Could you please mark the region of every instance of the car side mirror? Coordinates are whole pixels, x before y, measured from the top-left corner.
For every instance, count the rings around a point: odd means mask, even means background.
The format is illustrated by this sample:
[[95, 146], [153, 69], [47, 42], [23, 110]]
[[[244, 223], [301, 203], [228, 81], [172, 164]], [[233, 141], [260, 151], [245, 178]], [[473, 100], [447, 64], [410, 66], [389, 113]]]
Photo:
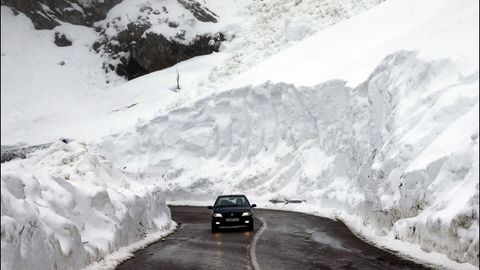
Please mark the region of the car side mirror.
[[209, 206], [206, 208], [210, 209], [213, 209], [213, 206]]
[[256, 204], [252, 204], [251, 207], [254, 208], [252, 207], [257, 207], [257, 205]]

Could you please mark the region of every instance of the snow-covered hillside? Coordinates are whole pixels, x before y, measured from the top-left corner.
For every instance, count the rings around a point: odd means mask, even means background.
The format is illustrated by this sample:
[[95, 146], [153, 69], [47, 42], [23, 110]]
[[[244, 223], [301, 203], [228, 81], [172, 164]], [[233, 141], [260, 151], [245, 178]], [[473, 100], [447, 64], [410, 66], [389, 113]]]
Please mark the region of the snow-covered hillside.
[[[48, 149], [31, 154], [26, 160], [11, 161], [2, 166], [2, 254], [8, 249], [6, 260], [2, 255], [2, 269], [32, 263], [22, 259], [33, 250], [23, 251], [22, 225], [35, 217], [45, 230], [38, 230], [40, 239], [53, 238], [51, 248], [65, 253], [44, 263], [72, 263], [83, 266], [140, 238], [130, 235], [136, 224], [126, 222], [106, 243], [98, 241], [74, 221], [92, 210], [64, 211], [94, 201], [97, 188], [108, 195], [117, 215], [107, 217], [111, 225], [140, 212], [130, 213], [123, 211], [125, 205], [145, 204], [154, 212], [134, 218], [152, 224], [152, 230], [166, 231], [171, 224], [160, 189], [170, 202], [206, 203], [222, 193], [245, 193], [261, 206], [276, 207], [267, 202], [272, 199], [306, 199], [306, 203], [295, 209], [342, 219], [356, 232], [377, 244], [451, 269], [476, 269], [479, 264], [479, 158], [479, 76], [478, 72], [479, 30], [478, 0], [451, 0], [325, 1], [232, 1], [230, 9], [218, 1], [208, 0], [203, 3], [221, 23], [208, 31], [223, 31], [226, 37], [218, 53], [194, 58], [128, 82], [101, 69], [105, 58], [88, 47], [100, 36], [90, 28], [63, 23], [58, 28], [74, 41], [72, 47], [57, 48], [53, 43], [55, 30], [35, 30], [25, 15], [14, 16], [8, 8], [2, 6], [2, 145], [46, 143], [64, 137], [76, 139], [70, 144], [56, 143]], [[130, 21], [146, 12], [138, 14], [143, 1], [121, 3], [100, 25], [117, 35], [111, 21]], [[68, 237], [61, 233], [49, 234], [48, 228], [68, 227], [74, 237]], [[43, 211], [62, 217], [63, 224], [56, 224]], [[171, 29], [157, 27], [150, 30], [175, 36]], [[176, 71], [180, 74], [181, 91], [176, 91]], [[85, 224], [103, 220], [94, 214]], [[91, 190], [84, 190], [80, 182], [87, 182]], [[91, 248], [81, 244], [82, 239], [92, 244]], [[206, 24], [198, 23], [200, 33]], [[187, 23], [178, 29], [193, 27]]]
[[[210, 0], [204, 5], [218, 16], [216, 24], [195, 21], [192, 15], [179, 10], [180, 5], [173, 0], [157, 2], [139, 1], [124, 1], [113, 8], [104, 20], [96, 23], [96, 27], [104, 30], [99, 33], [88, 27], [64, 23], [51, 30], [36, 30], [27, 17], [21, 13], [17, 15], [8, 7], [2, 6], [2, 25], [12, 25], [16, 27], [2, 27], [2, 49], [1, 110], [2, 144], [12, 145], [19, 143], [36, 144], [53, 141], [63, 137], [91, 141], [135, 125], [137, 119], [150, 119], [158, 112], [215, 91], [236, 74], [251, 67], [276, 52], [297, 42], [286, 37], [297, 32], [303, 33], [299, 39], [310, 35], [323, 28], [362, 12], [380, 2], [379, 0], [328, 0], [320, 4], [314, 0], [302, 1], [295, 5], [287, 5], [287, 1], [266, 3], [262, 1]], [[139, 16], [143, 24], [152, 25], [146, 33], [162, 34], [172, 39], [180, 33], [185, 33], [184, 42], [190, 41], [200, 34], [222, 32], [228, 42], [223, 42], [218, 53], [194, 58], [180, 63], [174, 68], [168, 68], [127, 83], [108, 67], [106, 73], [103, 68], [109, 64], [119, 65], [121, 56], [128, 57], [128, 53], [119, 49], [112, 59], [102, 46], [97, 54], [92, 46], [104, 37], [113, 46], [120, 46], [118, 39], [121, 35]], [[64, 33], [73, 45], [66, 47], [58, 47], [53, 43], [56, 32]], [[175, 94], [177, 69], [180, 74], [181, 91]], [[168, 22], [178, 24], [178, 28], [164, 27]], [[310, 22], [298, 23], [308, 17]], [[161, 10], [160, 14], [155, 14], [154, 10]], [[163, 6], [170, 12], [165, 14]]]

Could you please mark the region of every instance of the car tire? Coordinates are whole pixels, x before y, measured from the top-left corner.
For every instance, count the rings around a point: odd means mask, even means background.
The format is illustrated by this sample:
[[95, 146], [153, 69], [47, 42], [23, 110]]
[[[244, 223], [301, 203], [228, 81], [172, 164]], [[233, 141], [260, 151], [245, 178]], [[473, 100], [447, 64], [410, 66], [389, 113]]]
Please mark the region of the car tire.
[[212, 224], [211, 227], [211, 232], [214, 233], [218, 232], [218, 227]]
[[254, 230], [254, 226], [253, 222], [249, 224], [247, 228], [248, 231], [253, 231]]

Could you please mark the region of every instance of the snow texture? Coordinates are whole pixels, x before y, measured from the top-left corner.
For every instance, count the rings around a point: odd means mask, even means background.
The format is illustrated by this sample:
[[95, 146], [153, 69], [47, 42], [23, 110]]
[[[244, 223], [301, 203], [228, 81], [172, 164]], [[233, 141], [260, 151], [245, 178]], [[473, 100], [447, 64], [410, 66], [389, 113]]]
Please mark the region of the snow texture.
[[[96, 23], [95, 26], [105, 30], [106, 37], [111, 39], [117, 36], [121, 32], [127, 30], [130, 23], [147, 25], [152, 26], [143, 34], [152, 33], [160, 34], [168, 39], [172, 39], [178, 42], [187, 43], [191, 42], [197, 35], [215, 33], [221, 30], [222, 23], [217, 24], [216, 19], [219, 16], [214, 13], [210, 13], [212, 17], [215, 21], [200, 21], [194, 16], [192, 12], [186, 12], [185, 8], [180, 1], [154, 1], [137, 0], [133, 1], [124, 1], [114, 7], [109, 11], [105, 20]], [[200, 1], [200, 6], [206, 6], [208, 9], [208, 5], [202, 5]]]
[[448, 83], [437, 86], [452, 70], [452, 63], [446, 60], [426, 62], [418, 59], [415, 52], [402, 51], [386, 57], [365, 82], [353, 89], [346, 86], [344, 81], [329, 81], [313, 87], [296, 87], [283, 83], [241, 88], [216, 94], [184, 107], [171, 111], [137, 127], [134, 132], [126, 132], [105, 139], [102, 144], [102, 152], [113, 161], [146, 178], [161, 178], [166, 187], [167, 199], [186, 198], [201, 200], [213, 199], [212, 194], [224, 194], [244, 192], [261, 201], [279, 198], [303, 198], [320, 206], [362, 217], [367, 224], [371, 224], [380, 235], [394, 231], [394, 237], [418, 243], [423, 249], [444, 252], [452, 259], [478, 265], [478, 88], [478, 74], [451, 79]]
[[130, 174], [116, 167], [83, 144], [75, 142], [68, 143], [55, 142], [48, 148], [28, 155], [27, 159], [12, 161], [2, 164], [1, 185], [1, 212], [2, 218], [1, 229], [2, 269], [80, 269], [123, 247], [144, 239], [152, 234], [158, 238], [172, 230], [175, 226], [170, 217], [170, 213], [161, 190], [158, 186], [147, 186]]
[[207, 86], [215, 88], [222, 88], [224, 84], [239, 74], [250, 69], [256, 65], [295, 43], [308, 37], [320, 30], [359, 14], [384, 1], [382, 0], [326, 0], [322, 1], [312, 0], [291, 1], [287, 0], [270, 1], [252, 0], [242, 9], [243, 28], [232, 33], [235, 28], [231, 26], [227, 28], [227, 37], [234, 35], [235, 39], [230, 43], [226, 43], [223, 50], [231, 55], [224, 63], [215, 67], [208, 78]]
[[[466, 0], [312, 1], [230, 1], [231, 8], [224, 7], [221, 1], [201, 1], [218, 16], [217, 30], [225, 33], [227, 39], [219, 53], [194, 58], [167, 69], [127, 82], [101, 69], [102, 58], [89, 47], [99, 36], [92, 29], [64, 24], [57, 27], [73, 42], [72, 46], [59, 48], [53, 45], [54, 30], [37, 31], [23, 14], [15, 16], [8, 8], [2, 7], [2, 25], [16, 25], [2, 28], [2, 144], [16, 145], [49, 143], [63, 137], [75, 139], [69, 144], [55, 143], [48, 149], [28, 154], [26, 160], [13, 160], [2, 165], [2, 269], [28, 268], [32, 264], [83, 267], [126, 245], [135, 248], [152, 239], [135, 236], [138, 223], [122, 221], [129, 215], [163, 233], [171, 226], [162, 195], [153, 192], [163, 190], [169, 202], [211, 203], [221, 193], [244, 193], [260, 205], [274, 207], [268, 200], [303, 199], [307, 202], [289, 208], [341, 219], [356, 233], [378, 245], [450, 269], [477, 269], [479, 264], [479, 160], [479, 82], [478, 78], [479, 24], [478, 1]], [[123, 1], [117, 8], [123, 20], [138, 11], [144, 1]], [[93, 268], [109, 267], [130, 251], [121, 250]], [[116, 223], [118, 233], [97, 239], [89, 226], [114, 232]], [[141, 216], [136, 207], [149, 207], [154, 215]], [[175, 92], [177, 69], [180, 75], [181, 91]], [[41, 250], [39, 243], [46, 240], [49, 246]], [[113, 9], [106, 20], [116, 19]], [[47, 250], [56, 257], [41, 255]], [[101, 209], [84, 207], [93, 203]], [[77, 141], [89, 142], [87, 147]]]

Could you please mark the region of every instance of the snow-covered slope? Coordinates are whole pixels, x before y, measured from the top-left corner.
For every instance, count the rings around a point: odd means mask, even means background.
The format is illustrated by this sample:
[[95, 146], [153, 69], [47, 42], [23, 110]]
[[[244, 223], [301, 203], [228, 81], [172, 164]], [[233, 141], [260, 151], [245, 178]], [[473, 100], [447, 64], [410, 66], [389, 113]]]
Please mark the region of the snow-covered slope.
[[[156, 72], [127, 83], [112, 71], [106, 73], [103, 69], [104, 63], [118, 63], [119, 59], [107, 59], [96, 53], [91, 46], [101, 37], [92, 28], [64, 23], [52, 30], [36, 30], [27, 17], [20, 13], [16, 17], [8, 7], [2, 6], [2, 24], [16, 27], [2, 27], [2, 75], [1, 79], [2, 111], [2, 144], [14, 144], [21, 143], [36, 144], [54, 141], [61, 137], [91, 141], [133, 126], [138, 119], [151, 119], [155, 113], [215, 91], [235, 75], [299, 40], [312, 34], [320, 28], [324, 28], [370, 8], [381, 1], [375, 0], [330, 0], [320, 3], [314, 0], [303, 1], [294, 6], [288, 1], [263, 3], [263, 1], [240, 1], [230, 0], [226, 6], [225, 1], [211, 0], [205, 2], [205, 6], [218, 15], [216, 24], [194, 21], [193, 15], [180, 12], [177, 1], [152, 2], [139, 0], [135, 1], [124, 1], [110, 10], [106, 19], [96, 24], [109, 39], [113, 39], [139, 16], [152, 27], [147, 31], [172, 37], [182, 32], [186, 33], [185, 41], [189, 41], [198, 34], [222, 32], [229, 42], [222, 43], [220, 52], [204, 57], [197, 57], [181, 63], [175, 67]], [[74, 43], [68, 47], [56, 47], [53, 42], [56, 31], [63, 33]], [[176, 69], [180, 74], [181, 89], [180, 93], [172, 93], [176, 85]], [[173, 21], [179, 27], [164, 29], [164, 21]], [[152, 10], [161, 10], [164, 5], [169, 13], [154, 14]], [[295, 40], [288, 37], [297, 33], [304, 33]], [[111, 40], [112, 45], [118, 45], [116, 40]], [[308, 18], [308, 22], [299, 22]]]
[[[22, 14], [15, 16], [9, 8], [2, 6], [2, 25], [12, 25], [16, 27], [1, 27], [2, 35], [1, 106], [1, 119], [2, 145], [10, 145], [19, 143], [38, 144], [54, 141], [61, 137], [66, 137], [87, 141], [91, 141], [133, 126], [139, 119], [150, 119], [160, 110], [167, 106], [172, 106], [181, 100], [183, 93], [175, 93], [177, 68], [181, 73], [181, 88], [187, 90], [193, 88], [199, 77], [205, 77], [211, 67], [227, 56], [218, 53], [207, 57], [198, 57], [178, 64], [176, 68], [166, 69], [157, 74], [150, 74], [133, 81], [127, 82], [112, 72], [106, 74], [102, 68], [103, 59], [95, 53], [91, 47], [94, 41], [98, 38], [98, 34], [88, 27], [63, 24], [52, 30], [35, 30], [27, 17]], [[66, 34], [73, 43], [70, 47], [57, 47], [53, 42], [56, 30]]]
[[[243, 22], [245, 30], [235, 33], [236, 39], [231, 42], [225, 44], [225, 51], [230, 53], [229, 58], [223, 63], [213, 69], [206, 84], [216, 89], [225, 87], [225, 83], [234, 78], [240, 73], [248, 70], [285, 48], [297, 43], [319, 31], [367, 10], [384, 1], [382, 0], [326, 0], [322, 1], [314, 0], [291, 1], [287, 0], [278, 0], [274, 1], [251, 1], [246, 7], [245, 16], [252, 19]], [[247, 77], [247, 82], [252, 81]], [[203, 87], [201, 91], [207, 91]], [[301, 56], [297, 55], [294, 59]]]
[[478, 19], [478, 3], [466, 0], [457, 1], [441, 0], [433, 2], [429, 1], [388, 1], [371, 10], [366, 13], [339, 24], [330, 27], [296, 45], [282, 51], [241, 75], [236, 77], [223, 88], [228, 89], [249, 84], [258, 84], [268, 80], [275, 82], [285, 82], [300, 85], [311, 86], [327, 80], [340, 78], [347, 81], [350, 86], [355, 86], [364, 81], [385, 56], [399, 50], [415, 50], [419, 52], [419, 57], [427, 60], [443, 58], [448, 58], [459, 62], [458, 67], [460, 72], [467, 74], [478, 71], [478, 50], [479, 46]]
[[[15, 47], [2, 45], [2, 143], [44, 143], [62, 136], [92, 142], [87, 146], [80, 146], [90, 153], [99, 152], [112, 162], [112, 171], [120, 168], [142, 186], [162, 189], [170, 201], [210, 202], [219, 193], [242, 192], [268, 207], [270, 199], [307, 199], [299, 209], [342, 219], [360, 234], [379, 244], [449, 268], [475, 269], [479, 266], [478, 143], [479, 110], [478, 55], [478, 0], [426, 0], [390, 0], [375, 6], [380, 1], [244, 1], [238, 14], [215, 1], [206, 1], [206, 6], [219, 15], [236, 17], [223, 26], [231, 40], [222, 45], [220, 53], [194, 58], [167, 69], [124, 83], [114, 76], [109, 83], [117, 86], [102, 90], [106, 85], [97, 85], [97, 72], [74, 79], [75, 67], [64, 73], [56, 64], [77, 50], [79, 57], [75, 63], [95, 62], [98, 56], [82, 47], [65, 48], [66, 55], [59, 55], [63, 48], [48, 47], [54, 32], [35, 32], [22, 15], [15, 17], [2, 6], [2, 23], [19, 23], [22, 35], [39, 41], [38, 46], [55, 55], [55, 61], [37, 63], [40, 71], [33, 70]], [[50, 159], [48, 150], [27, 160], [8, 163], [9, 175], [2, 165], [2, 189], [11, 177], [25, 178], [18, 165], [33, 173], [48, 168], [63, 171], [63, 165], [47, 166], [33, 162], [38, 155]], [[52, 80], [34, 80], [31, 86], [25, 86], [18, 64], [29, 74], [43, 74]], [[424, 250], [416, 252], [394, 245], [410, 242]], [[13, 186], [2, 192], [2, 217], [4, 213], [3, 200], [18, 190]], [[47, 96], [56, 93], [65, 93], [65, 99], [48, 103]], [[16, 40], [13, 32], [2, 26], [2, 38]], [[175, 92], [176, 69], [180, 74], [181, 92]], [[63, 76], [65, 84], [55, 82], [54, 76]], [[33, 94], [33, 89], [40, 89], [47, 95]], [[79, 27], [87, 37], [94, 32]], [[39, 107], [19, 107], [25, 99], [26, 104]], [[9, 226], [2, 218], [2, 231]], [[7, 203], [9, 211], [20, 211]], [[1, 264], [11, 264], [13, 256]], [[79, 92], [89, 97], [76, 98]], [[73, 95], [63, 91], [71, 88]], [[12, 235], [11, 242], [20, 241]]]
[[[9, 8], [2, 6], [1, 13], [2, 26], [1, 31], [2, 40], [1, 57], [1, 112], [2, 144], [11, 144], [21, 141], [28, 143], [39, 143], [46, 142], [45, 134], [53, 134], [46, 141], [52, 141], [61, 137], [65, 126], [74, 119], [81, 119], [84, 113], [92, 110], [91, 101], [93, 96], [97, 96], [108, 86], [107, 81], [113, 84], [124, 82], [119, 77], [104, 73], [100, 64], [102, 59], [91, 50], [91, 45], [98, 36], [93, 30], [87, 27], [64, 24], [53, 30], [34, 30], [33, 25], [29, 19], [23, 14], [14, 15]], [[55, 31], [63, 31], [73, 43], [71, 47], [57, 47], [54, 42]], [[56, 128], [60, 133], [55, 132]]]

